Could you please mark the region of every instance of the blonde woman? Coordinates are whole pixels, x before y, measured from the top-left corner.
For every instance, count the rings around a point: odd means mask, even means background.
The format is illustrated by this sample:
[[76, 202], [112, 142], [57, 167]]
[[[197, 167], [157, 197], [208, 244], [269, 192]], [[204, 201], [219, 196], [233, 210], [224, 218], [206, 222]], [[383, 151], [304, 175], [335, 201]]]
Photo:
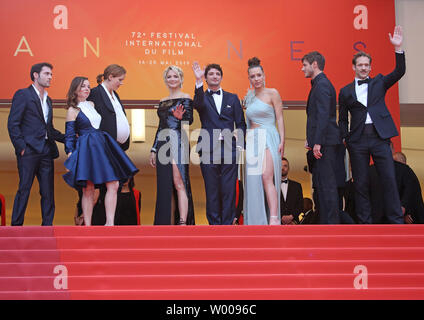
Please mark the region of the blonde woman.
[[150, 161], [151, 166], [156, 168], [157, 174], [157, 194], [154, 224], [159, 225], [175, 224], [184, 225], [194, 225], [194, 212], [189, 175], [189, 146], [188, 139], [181, 130], [182, 122], [186, 122], [190, 125], [193, 121], [193, 113], [192, 100], [190, 96], [181, 90], [183, 84], [184, 76], [183, 72], [178, 66], [169, 66], [164, 71], [164, 81], [169, 91], [169, 95], [160, 101], [157, 113], [159, 118], [159, 124], [154, 143], [151, 150]]

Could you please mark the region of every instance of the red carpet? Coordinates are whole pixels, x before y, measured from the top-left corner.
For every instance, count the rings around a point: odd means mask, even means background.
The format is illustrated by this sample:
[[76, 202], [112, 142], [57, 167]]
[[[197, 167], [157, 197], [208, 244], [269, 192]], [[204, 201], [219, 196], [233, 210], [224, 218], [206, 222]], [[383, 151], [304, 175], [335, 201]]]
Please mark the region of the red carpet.
[[[266, 299], [271, 300], [304, 299], [424, 299], [424, 226], [416, 225], [357, 225], [315, 226], [186, 226], [82, 227], [65, 226], [51, 227], [0, 227], [0, 299], [149, 299], [230, 300]], [[356, 266], [365, 266], [359, 271], [354, 272]]]

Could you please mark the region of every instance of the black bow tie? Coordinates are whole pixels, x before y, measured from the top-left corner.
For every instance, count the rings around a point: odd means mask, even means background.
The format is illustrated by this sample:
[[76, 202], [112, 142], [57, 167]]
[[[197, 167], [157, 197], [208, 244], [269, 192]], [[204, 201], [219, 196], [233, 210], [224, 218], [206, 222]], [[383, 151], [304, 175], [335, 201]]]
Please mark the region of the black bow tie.
[[211, 95], [215, 94], [220, 95], [221, 94], [221, 90], [215, 91], [209, 90], [209, 94]]
[[364, 80], [358, 80], [358, 84], [359, 86], [366, 83], [370, 83], [369, 82], [370, 79], [368, 78]]
[[284, 183], [288, 184], [288, 180], [286, 179], [287, 180], [282, 180], [282, 183]]

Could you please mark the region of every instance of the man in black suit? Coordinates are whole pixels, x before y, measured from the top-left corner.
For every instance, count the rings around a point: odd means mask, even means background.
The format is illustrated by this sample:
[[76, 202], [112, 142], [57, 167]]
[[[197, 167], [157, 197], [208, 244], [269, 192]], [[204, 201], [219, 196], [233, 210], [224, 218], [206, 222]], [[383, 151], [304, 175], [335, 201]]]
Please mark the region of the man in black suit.
[[[197, 150], [201, 158], [201, 171], [205, 182], [206, 200], [206, 213], [209, 224], [214, 225], [232, 225], [236, 216], [236, 194], [238, 150], [242, 150], [244, 146], [244, 135], [246, 128], [243, 110], [236, 94], [222, 90], [221, 83], [223, 74], [222, 69], [218, 64], [209, 64], [203, 71], [196, 61], [193, 66], [196, 82], [195, 95], [193, 101], [194, 108], [198, 111], [202, 127], [197, 146]], [[203, 79], [205, 79], [208, 86], [206, 93], [203, 88]], [[234, 136], [234, 126], [237, 130]]]
[[314, 51], [309, 53], [302, 58], [302, 70], [305, 74], [305, 78], [311, 78], [312, 87], [309, 94], [307, 104], [307, 133], [306, 131], [307, 140], [305, 146], [309, 151], [307, 156], [308, 162], [312, 175], [312, 181], [316, 198], [321, 224], [336, 224], [340, 223], [339, 211], [338, 188], [337, 178], [340, 174], [337, 169], [341, 167], [338, 163], [338, 152], [341, 141], [340, 132], [336, 120], [336, 95], [334, 87], [323, 72], [325, 64], [325, 58], [318, 52]]
[[[424, 224], [424, 206], [420, 184], [418, 179], [413, 170], [406, 164], [394, 160], [395, 173], [396, 179], [396, 185], [401, 203], [401, 207], [403, 215], [404, 223], [411, 224]], [[378, 224], [390, 222], [386, 216], [387, 210], [385, 206], [382, 180], [377, 171], [375, 165], [371, 165], [370, 168], [370, 182], [371, 190], [370, 192], [372, 212], [372, 222]]]
[[403, 209], [404, 217], [404, 223], [411, 224], [424, 224], [424, 205], [420, 183], [417, 176], [414, 172], [411, 167], [406, 164], [394, 160], [395, 167], [395, 171], [398, 190], [401, 203]]
[[[406, 156], [401, 152], [395, 152], [393, 155], [397, 189], [399, 193], [404, 222], [408, 224], [424, 224], [424, 205], [421, 188], [418, 178], [412, 169], [406, 164]], [[387, 223], [389, 219], [384, 215], [387, 211], [385, 207], [383, 189], [381, 180], [374, 164], [370, 168], [370, 175], [372, 215], [373, 223]], [[405, 162], [399, 162], [396, 158], [400, 153]], [[390, 143], [392, 152], [394, 151], [392, 143]]]
[[51, 226], [53, 223], [55, 207], [54, 198], [54, 159], [60, 156], [55, 141], [64, 142], [64, 135], [53, 127], [53, 115], [52, 102], [45, 89], [50, 87], [53, 66], [48, 63], [39, 63], [32, 66], [30, 76], [33, 83], [27, 88], [18, 90], [14, 95], [8, 119], [8, 127], [9, 135], [15, 150], [19, 175], [19, 187], [14, 201], [11, 226], [23, 225], [25, 213], [30, 192], [35, 175], [39, 183], [41, 199], [42, 226]]
[[303, 203], [304, 213], [301, 214], [300, 223], [301, 224], [319, 224], [319, 214], [318, 212], [313, 210], [313, 203], [312, 199], [308, 198], [303, 198]]
[[[387, 219], [391, 223], [403, 224], [403, 217], [396, 183], [395, 172], [392, 155], [389, 144], [390, 138], [398, 135], [396, 127], [384, 100], [387, 90], [397, 82], [405, 73], [405, 55], [401, 48], [402, 42], [402, 28], [396, 25], [393, 37], [389, 33], [389, 38], [396, 50], [396, 69], [386, 76], [380, 74], [373, 78], [368, 77], [371, 70], [371, 57], [363, 52], [358, 52], [353, 59], [353, 69], [355, 73], [355, 80], [340, 90], [339, 99], [340, 112], [339, 117], [339, 124], [349, 152], [355, 189], [355, 206], [360, 223], [372, 223], [370, 195], [369, 170], [370, 154], [382, 180]], [[349, 129], [348, 111], [350, 113], [351, 121]]]
[[303, 212], [303, 193], [301, 184], [293, 180], [288, 179], [289, 167], [289, 162], [284, 156], [282, 159], [282, 174], [281, 189], [280, 200], [281, 220], [282, 224], [299, 224], [299, 214]]

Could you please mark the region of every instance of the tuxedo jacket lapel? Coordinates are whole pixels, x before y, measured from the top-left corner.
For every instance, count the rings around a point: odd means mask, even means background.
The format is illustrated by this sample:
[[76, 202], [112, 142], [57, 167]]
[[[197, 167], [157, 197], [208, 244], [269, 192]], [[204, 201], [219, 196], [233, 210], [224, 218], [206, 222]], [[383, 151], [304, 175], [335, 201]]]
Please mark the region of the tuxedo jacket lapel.
[[114, 112], [114, 109], [112, 104], [107, 93], [101, 84], [99, 85], [101, 88], [101, 95], [106, 107], [112, 112]]
[[222, 89], [223, 96], [221, 108], [221, 114], [223, 111], [225, 107], [226, 109], [227, 104], [228, 106], [227, 100], [228, 102], [228, 93], [223, 90]]
[[48, 109], [49, 109], [48, 119], [47, 123], [50, 124], [48, 123], [52, 123], [52, 102], [50, 98], [47, 98], [47, 103], [49, 107]]
[[[289, 179], [287, 185], [288, 186], [287, 189], [286, 199], [284, 199], [284, 196], [282, 187], [280, 187], [280, 189], [281, 197], [280, 197], [282, 202], [285, 203], [287, 203], [289, 195]], [[282, 182], [281, 184], [283, 184]]]
[[122, 110], [126, 116], [126, 112], [124, 107], [117, 92], [114, 91], [114, 93], [118, 101], [122, 108]]
[[[40, 98], [37, 94], [35, 90], [31, 85], [29, 88], [31, 93], [31, 97], [34, 102], [35, 102], [37, 110], [39, 115], [43, 121], [45, 123], [44, 116], [42, 109]], [[50, 111], [49, 109], [49, 113], [51, 113]]]
[[308, 115], [310, 105], [309, 102], [310, 102], [310, 98], [312, 94], [313, 88], [313, 87], [312, 85], [308, 95], [307, 102], [306, 111]]
[[357, 100], [357, 98], [355, 86], [355, 79], [350, 85], [349, 89], [351, 94], [353, 97], [356, 102]]
[[372, 91], [374, 85], [374, 81], [372, 81], [372, 78], [369, 78], [371, 80], [368, 83], [367, 101], [367, 106], [370, 106], [370, 99]]
[[287, 203], [289, 200], [289, 198], [291, 194], [290, 190], [291, 190], [290, 186], [290, 182], [288, 179], [287, 187], [287, 191], [286, 198], [285, 202]]

